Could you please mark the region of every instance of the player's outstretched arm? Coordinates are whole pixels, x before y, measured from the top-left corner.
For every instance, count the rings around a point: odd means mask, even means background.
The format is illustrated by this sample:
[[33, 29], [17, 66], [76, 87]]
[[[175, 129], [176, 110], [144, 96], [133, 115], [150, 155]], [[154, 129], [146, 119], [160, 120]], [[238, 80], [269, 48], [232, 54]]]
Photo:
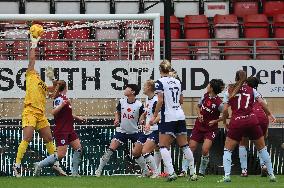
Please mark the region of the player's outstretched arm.
[[276, 119], [273, 115], [271, 111], [268, 107], [268, 106], [264, 100], [264, 99], [260, 97], [256, 99], [258, 100], [257, 101], [261, 104], [263, 109], [266, 114], [271, 120], [272, 122], [276, 122]]
[[36, 46], [37, 48], [37, 44], [40, 38], [41, 37], [35, 38], [34, 39], [32, 35], [30, 35], [31, 43], [31, 47], [29, 56], [29, 60], [28, 71], [34, 70], [36, 56], [35, 51]]
[[35, 48], [31, 48], [30, 51], [29, 58], [28, 71], [30, 71], [34, 70], [35, 62]]
[[229, 118], [229, 114], [228, 110], [229, 106], [227, 103], [225, 103], [223, 109], [222, 117], [223, 123], [226, 129], [228, 128], [227, 125], [227, 119]]

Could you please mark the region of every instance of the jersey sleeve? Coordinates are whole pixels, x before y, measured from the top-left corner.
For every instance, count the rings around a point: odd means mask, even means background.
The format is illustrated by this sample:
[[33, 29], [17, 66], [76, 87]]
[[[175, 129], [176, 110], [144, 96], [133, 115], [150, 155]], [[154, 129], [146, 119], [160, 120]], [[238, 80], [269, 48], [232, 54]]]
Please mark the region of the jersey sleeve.
[[221, 103], [218, 107], [219, 112], [223, 112], [224, 107], [224, 103]]
[[144, 107], [143, 103], [140, 107], [139, 112], [139, 118], [144, 112], [145, 110]]
[[253, 89], [254, 99], [257, 100], [258, 98], [262, 98], [262, 96], [259, 92], [258, 93], [256, 89]]
[[63, 103], [63, 99], [61, 97], [57, 97], [54, 101], [53, 103], [53, 107], [54, 109], [61, 105]]
[[121, 103], [119, 99], [118, 105], [117, 103], [116, 110], [117, 112], [121, 112]]
[[154, 113], [156, 108], [157, 102], [156, 100], [153, 104], [152, 111], [153, 115]]
[[164, 91], [162, 82], [158, 80], [157, 80], [155, 84], [155, 89], [156, 93], [162, 93]]
[[202, 105], [202, 103], [204, 99], [204, 94], [199, 100], [197, 105], [199, 106], [197, 107], [201, 107]]
[[223, 98], [223, 103], [226, 104], [224, 103], [228, 104], [229, 100], [229, 94], [228, 90], [224, 93]]

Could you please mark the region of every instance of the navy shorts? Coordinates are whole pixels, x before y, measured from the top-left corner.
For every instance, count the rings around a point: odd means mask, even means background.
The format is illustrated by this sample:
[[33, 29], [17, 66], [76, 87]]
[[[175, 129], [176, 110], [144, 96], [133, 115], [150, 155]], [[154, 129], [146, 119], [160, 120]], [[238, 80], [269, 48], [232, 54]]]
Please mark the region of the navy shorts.
[[170, 135], [174, 137], [178, 136], [179, 135], [187, 135], [186, 123], [185, 120], [178, 120], [180, 121], [167, 122], [163, 122], [159, 124], [159, 131], [161, 134], [165, 134]]
[[140, 138], [141, 134], [140, 132], [138, 133], [129, 134], [118, 132], [117, 131], [113, 137], [113, 139], [117, 140], [118, 141], [122, 144], [127, 143], [128, 139], [129, 140], [133, 143], [134, 143]]
[[159, 131], [157, 130], [147, 135], [143, 134], [141, 134], [141, 135], [137, 141], [139, 143], [143, 145], [147, 140], [151, 140], [152, 141], [156, 144], [160, 143], [159, 142]]

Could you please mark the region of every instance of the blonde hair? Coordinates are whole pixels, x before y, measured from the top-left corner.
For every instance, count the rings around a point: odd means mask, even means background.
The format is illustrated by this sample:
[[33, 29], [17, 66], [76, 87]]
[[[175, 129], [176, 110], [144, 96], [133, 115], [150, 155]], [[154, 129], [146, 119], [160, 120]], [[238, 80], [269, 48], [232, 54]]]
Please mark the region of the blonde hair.
[[153, 80], [147, 80], [146, 83], [150, 88], [153, 93], [155, 90], [155, 81]]
[[171, 69], [171, 64], [168, 60], [164, 60], [160, 63], [159, 68], [159, 70], [163, 73], [167, 74], [171, 72], [172, 68]]
[[59, 93], [63, 91], [66, 87], [66, 82], [63, 80], [58, 80], [60, 81], [56, 81], [55, 85], [54, 83], [54, 88], [53, 93], [49, 96], [54, 99], [59, 96]]
[[169, 75], [172, 77], [177, 79], [178, 77], [177, 72], [176, 71], [173, 71], [169, 72]]

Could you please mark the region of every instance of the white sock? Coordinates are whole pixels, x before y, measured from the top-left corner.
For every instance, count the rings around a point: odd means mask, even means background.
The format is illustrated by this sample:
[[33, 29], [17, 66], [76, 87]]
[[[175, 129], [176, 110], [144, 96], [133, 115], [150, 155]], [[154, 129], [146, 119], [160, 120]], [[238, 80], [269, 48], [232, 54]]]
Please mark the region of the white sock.
[[100, 171], [102, 171], [104, 167], [110, 159], [110, 158], [113, 153], [114, 152], [110, 149], [107, 149], [107, 150], [104, 154], [100, 159], [100, 163], [98, 169]]
[[199, 173], [205, 175], [205, 172], [209, 162], [209, 155], [206, 156], [202, 155], [199, 169]]
[[157, 174], [158, 172], [154, 157], [150, 154], [145, 154], [144, 157], [147, 163], [154, 174]]
[[160, 150], [163, 161], [169, 174], [173, 174], [174, 172], [174, 170], [172, 162], [171, 154], [169, 150], [165, 147], [161, 147]]
[[142, 171], [146, 172], [150, 170], [147, 168], [147, 166], [146, 161], [144, 157], [143, 156], [139, 156], [141, 157], [135, 158], [135, 160], [140, 167]]
[[43, 160], [39, 162], [39, 165], [41, 168], [53, 165], [57, 160], [58, 158], [57, 159], [57, 154], [53, 154], [51, 155], [50, 155]]
[[183, 153], [182, 166], [182, 170], [183, 172], [187, 172], [189, 165], [189, 161], [186, 159], [184, 154]]
[[193, 154], [188, 145], [182, 147], [184, 155], [186, 160], [188, 160], [190, 172], [190, 175], [192, 175], [196, 173], [194, 165], [194, 159]]
[[78, 174], [79, 165], [81, 162], [82, 154], [82, 150], [80, 149], [76, 150], [75, 149], [72, 159], [72, 173], [77, 174]]
[[247, 170], [247, 151], [245, 146], [239, 146], [239, 156], [242, 172], [243, 172]]
[[259, 152], [259, 156], [261, 157], [264, 162], [265, 166], [266, 164], [267, 170], [269, 175], [273, 175], [274, 173], [273, 171], [271, 159], [267, 150], [267, 147], [264, 147], [264, 148], [258, 151]]
[[162, 159], [160, 151], [155, 151], [154, 154], [154, 158], [157, 168], [158, 172], [161, 173], [161, 159]]
[[230, 176], [231, 172], [231, 162], [232, 162], [231, 158], [232, 152], [229, 150], [225, 148], [224, 147], [223, 161], [223, 165], [225, 173], [225, 176]]

